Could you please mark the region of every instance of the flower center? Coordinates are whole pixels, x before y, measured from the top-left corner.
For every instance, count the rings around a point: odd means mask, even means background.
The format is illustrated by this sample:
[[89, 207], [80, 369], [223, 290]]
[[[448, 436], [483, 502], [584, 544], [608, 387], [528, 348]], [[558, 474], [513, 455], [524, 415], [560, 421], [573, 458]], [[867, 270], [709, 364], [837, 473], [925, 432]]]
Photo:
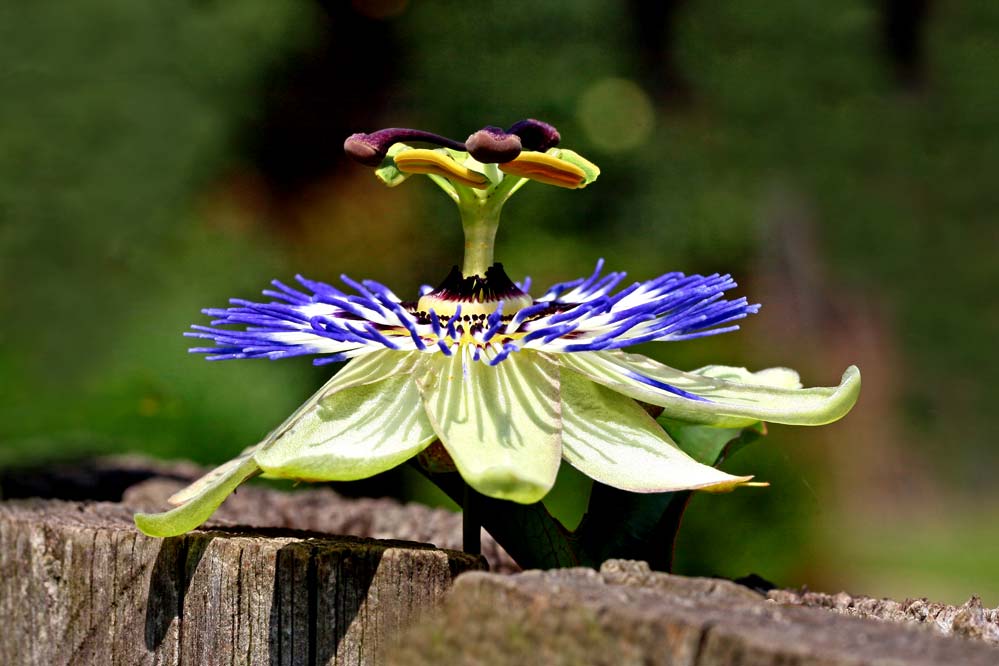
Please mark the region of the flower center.
[[499, 262], [488, 267], [483, 275], [476, 274], [465, 276], [456, 265], [444, 280], [436, 289], [420, 298], [417, 305], [417, 310], [422, 313], [436, 312], [439, 317], [452, 317], [461, 307], [461, 315], [469, 317], [477, 317], [494, 313], [502, 301], [504, 311], [512, 315], [516, 311], [532, 304], [534, 300], [516, 285], [507, 275]]

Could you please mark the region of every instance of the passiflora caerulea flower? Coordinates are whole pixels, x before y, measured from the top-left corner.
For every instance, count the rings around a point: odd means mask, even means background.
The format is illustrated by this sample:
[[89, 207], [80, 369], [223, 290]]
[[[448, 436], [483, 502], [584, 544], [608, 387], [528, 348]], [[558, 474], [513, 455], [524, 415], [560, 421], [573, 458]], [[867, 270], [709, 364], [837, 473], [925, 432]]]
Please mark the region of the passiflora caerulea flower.
[[[816, 426], [842, 418], [857, 400], [861, 379], [855, 366], [848, 369], [838, 387], [802, 389], [796, 372], [781, 367], [756, 372], [714, 365], [687, 373], [623, 350], [638, 343], [685, 340], [735, 330], [737, 321], [759, 309], [744, 298], [724, 299], [725, 292], [737, 285], [729, 276], [669, 273], [648, 281], [625, 284], [624, 272], [604, 272], [602, 260], [588, 277], [558, 284], [532, 298], [529, 279], [515, 284], [492, 256], [501, 207], [513, 192], [530, 180], [574, 189], [595, 181], [600, 170], [572, 151], [557, 148], [558, 134], [551, 125], [528, 119], [505, 131], [489, 126], [461, 143], [416, 130], [392, 129], [349, 137], [344, 148], [391, 187], [415, 173], [426, 174], [458, 204], [465, 235], [465, 256], [437, 288], [422, 288], [417, 299], [406, 300], [378, 282], [341, 277], [344, 289], [299, 277], [296, 288], [275, 281], [264, 303], [234, 299], [230, 308], [205, 310], [215, 321], [188, 334], [214, 341], [215, 346], [191, 349], [213, 360], [313, 356], [317, 364], [347, 362], [329, 382], [262, 441], [171, 498], [178, 507], [158, 515], [139, 514], [135, 521], [145, 533], [160, 536], [180, 534], [202, 523], [237, 485], [257, 474], [311, 481], [360, 479], [385, 471], [417, 455], [438, 441], [465, 481], [483, 495], [527, 504], [541, 500], [551, 488], [563, 460], [604, 485], [639, 493], [684, 490], [729, 490], [750, 481], [697, 462], [681, 450], [642, 405], [657, 405], [670, 419], [722, 428], [739, 428], [762, 421]], [[412, 142], [430, 143], [433, 148], [413, 148]]]

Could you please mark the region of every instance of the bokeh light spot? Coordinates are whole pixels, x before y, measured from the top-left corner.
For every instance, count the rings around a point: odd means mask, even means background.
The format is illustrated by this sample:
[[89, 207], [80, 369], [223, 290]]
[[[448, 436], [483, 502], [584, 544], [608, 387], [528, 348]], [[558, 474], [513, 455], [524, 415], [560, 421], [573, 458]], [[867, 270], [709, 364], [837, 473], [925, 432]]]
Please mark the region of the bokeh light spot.
[[578, 108], [578, 119], [590, 142], [598, 148], [607, 152], [617, 152], [632, 149], [643, 143], [651, 133], [655, 121], [653, 105], [649, 97], [641, 87], [631, 80], [619, 78], [605, 78], [589, 86], [582, 94]]

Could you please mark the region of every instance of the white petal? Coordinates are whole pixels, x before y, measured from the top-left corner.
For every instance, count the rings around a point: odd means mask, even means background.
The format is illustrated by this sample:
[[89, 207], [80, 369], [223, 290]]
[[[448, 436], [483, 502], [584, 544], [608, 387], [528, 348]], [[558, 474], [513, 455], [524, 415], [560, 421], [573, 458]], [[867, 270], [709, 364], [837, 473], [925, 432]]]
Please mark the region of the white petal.
[[423, 411], [418, 391], [411, 375], [405, 374], [340, 390], [321, 399], [272, 441], [253, 455], [262, 470], [272, 476], [308, 480], [355, 480], [369, 477], [392, 468], [419, 453], [437, 437]]
[[303, 408], [323, 393], [376, 382], [394, 375], [412, 373], [419, 359], [418, 355], [407, 352], [391, 350], [379, 350], [351, 360], [318, 392], [305, 404]]
[[697, 462], [677, 447], [667, 434], [643, 408], [630, 398], [598, 384], [572, 371], [563, 369], [561, 377], [563, 432], [563, 458], [595, 481], [620, 489], [635, 492], [663, 492], [695, 489], [728, 490], [753, 478], [732, 476], [712, 467]]
[[560, 415], [558, 367], [544, 355], [528, 351], [513, 354], [495, 366], [473, 360], [465, 348], [450, 357], [440, 356], [430, 359], [418, 382], [428, 417], [466, 482], [485, 495], [527, 504], [539, 501], [553, 485], [561, 458], [561, 419]]
[[[859, 371], [854, 365], [847, 369], [839, 386], [799, 389], [796, 374], [786, 369], [772, 369], [753, 374], [744, 369], [710, 366], [692, 373], [679, 371], [642, 356], [617, 352], [578, 352], [558, 355], [559, 362], [594, 381], [630, 397], [664, 407], [664, 416], [678, 420], [724, 427], [744, 427], [758, 421], [798, 425], [822, 425], [839, 419], [850, 410], [858, 398], [861, 384]], [[673, 386], [702, 399], [681, 396], [648, 382]]]

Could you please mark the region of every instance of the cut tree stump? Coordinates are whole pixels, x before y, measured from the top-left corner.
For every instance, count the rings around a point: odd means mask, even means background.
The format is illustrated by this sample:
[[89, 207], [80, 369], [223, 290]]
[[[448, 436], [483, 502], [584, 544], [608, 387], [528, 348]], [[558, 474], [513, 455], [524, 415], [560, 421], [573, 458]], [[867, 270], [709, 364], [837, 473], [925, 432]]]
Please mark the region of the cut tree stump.
[[873, 620], [847, 617], [818, 608], [782, 606], [749, 589], [724, 580], [688, 578], [650, 572], [645, 562], [610, 561], [598, 572], [586, 568], [543, 572], [531, 571], [509, 576], [473, 572], [459, 577], [441, 609], [425, 622], [413, 626], [385, 657], [390, 666], [484, 665], [497, 666], [552, 665], [663, 666], [997, 666], [999, 650], [983, 642], [939, 635], [930, 630]]
[[[303, 484], [293, 492], [280, 492], [252, 482], [239, 487], [212, 516], [209, 526], [244, 526], [312, 531], [321, 533], [431, 543], [445, 549], [460, 550], [462, 546], [462, 519], [459, 513], [412, 503], [404, 504], [390, 498], [351, 498], [342, 496], [325, 485]], [[190, 462], [164, 462], [136, 456], [116, 456], [23, 470], [0, 470], [0, 491], [5, 499], [35, 497], [70, 500], [120, 501], [131, 510], [153, 512], [170, 508], [166, 499], [208, 470]], [[482, 553], [493, 572], [512, 572], [521, 570], [488, 533], [482, 532]]]
[[833, 595], [803, 590], [775, 590], [767, 591], [767, 598], [783, 605], [802, 606], [825, 609], [832, 612], [854, 617], [870, 618], [907, 625], [922, 626], [946, 636], [955, 635], [982, 641], [999, 647], [999, 607], [986, 609], [977, 595], [970, 598], [965, 604], [958, 606], [933, 602], [923, 598], [905, 600], [901, 602], [889, 599], [850, 595], [844, 592]]
[[[999, 648], [990, 645], [999, 630], [999, 609], [985, 610], [976, 599], [961, 607], [776, 590], [766, 597], [730, 581], [686, 578], [651, 572], [644, 563], [611, 561], [598, 571], [578, 569], [502, 576], [474, 571], [485, 561], [423, 544], [369, 539], [388, 536], [453, 548], [461, 543], [461, 518], [456, 514], [386, 499], [348, 499], [322, 487], [288, 494], [249, 484], [230, 497], [204, 529], [171, 540], [150, 539], [134, 530], [132, 512], [164, 509], [165, 498], [204, 470], [189, 464], [166, 464], [140, 459], [104, 459], [34, 471], [0, 470], [0, 487], [8, 500], [0, 503], [0, 666], [157, 664], [211, 666], [218, 664], [387, 664], [401, 666], [468, 664], [528, 666], [535, 664], [809, 666], [999, 666]], [[485, 537], [482, 549], [496, 571], [516, 571], [516, 566], [495, 542]]]
[[316, 533], [232, 527], [200, 530], [172, 539], [147, 538], [134, 528], [131, 509], [117, 503], [84, 503], [55, 500], [26, 499], [0, 502], [0, 663], [4, 666], [130, 666], [159, 663], [180, 666], [374, 664], [388, 640], [441, 601], [456, 574], [485, 566], [480, 558], [415, 543], [322, 535]]

